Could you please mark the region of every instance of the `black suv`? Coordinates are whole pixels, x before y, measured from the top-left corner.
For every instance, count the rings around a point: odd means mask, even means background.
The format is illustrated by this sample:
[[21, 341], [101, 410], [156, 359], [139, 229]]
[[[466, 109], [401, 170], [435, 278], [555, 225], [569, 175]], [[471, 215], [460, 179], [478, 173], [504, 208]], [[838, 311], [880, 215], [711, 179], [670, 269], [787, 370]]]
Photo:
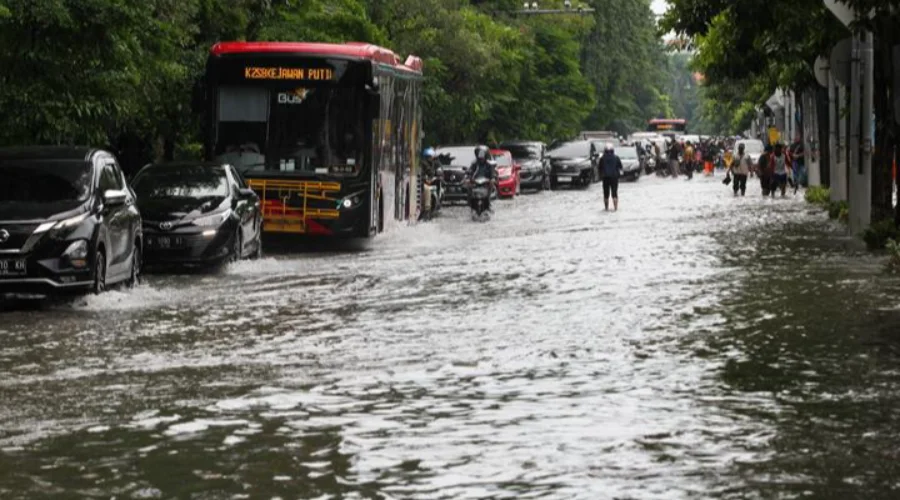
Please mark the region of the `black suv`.
[[596, 163], [598, 152], [595, 146], [591, 140], [577, 140], [560, 144], [553, 148], [549, 153], [551, 165], [551, 188], [555, 190], [560, 185], [578, 186], [587, 187], [600, 179], [599, 170]]
[[532, 188], [542, 190], [550, 190], [550, 160], [547, 154], [547, 147], [544, 143], [535, 141], [510, 141], [499, 144], [498, 149], [510, 151], [515, 162], [521, 166], [520, 175], [520, 185], [522, 189]]
[[[469, 145], [465, 146], [455, 146], [443, 147], [436, 150], [437, 157], [442, 166], [444, 177], [444, 202], [449, 204], [455, 202], [466, 202], [468, 198], [468, 189], [464, 183], [470, 166], [475, 162], [475, 152], [476, 145]], [[493, 157], [488, 154], [488, 161], [493, 161]], [[492, 194], [496, 197], [496, 191]]]
[[135, 198], [114, 156], [106, 151], [86, 148], [54, 147], [32, 147], [26, 148], [0, 149], [0, 272], [0, 294], [36, 294], [45, 295], [66, 292], [102, 292], [111, 284], [126, 282], [134, 285], [139, 278], [142, 261], [142, 243], [141, 220]]

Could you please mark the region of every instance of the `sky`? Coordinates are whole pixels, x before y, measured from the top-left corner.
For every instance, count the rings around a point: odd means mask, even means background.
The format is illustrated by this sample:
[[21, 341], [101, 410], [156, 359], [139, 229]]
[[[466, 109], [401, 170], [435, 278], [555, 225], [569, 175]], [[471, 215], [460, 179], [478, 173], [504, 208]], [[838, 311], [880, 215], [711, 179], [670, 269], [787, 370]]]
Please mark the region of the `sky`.
[[667, 4], [666, 0], [653, 0], [651, 7], [655, 13], [660, 14], [664, 13], [667, 8]]

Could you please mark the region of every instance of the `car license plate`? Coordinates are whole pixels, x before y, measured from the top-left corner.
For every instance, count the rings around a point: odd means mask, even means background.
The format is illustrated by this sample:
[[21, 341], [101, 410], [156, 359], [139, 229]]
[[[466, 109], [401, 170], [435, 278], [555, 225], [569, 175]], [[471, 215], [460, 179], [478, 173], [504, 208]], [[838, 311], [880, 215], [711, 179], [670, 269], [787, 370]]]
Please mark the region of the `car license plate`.
[[27, 271], [25, 259], [0, 259], [0, 276], [20, 276], [25, 275]]
[[158, 237], [157, 240], [157, 246], [162, 249], [166, 249], [171, 248], [171, 241], [170, 237]]
[[572, 180], [572, 176], [558, 176], [557, 179], [558, 182], [566, 183], [570, 183]]

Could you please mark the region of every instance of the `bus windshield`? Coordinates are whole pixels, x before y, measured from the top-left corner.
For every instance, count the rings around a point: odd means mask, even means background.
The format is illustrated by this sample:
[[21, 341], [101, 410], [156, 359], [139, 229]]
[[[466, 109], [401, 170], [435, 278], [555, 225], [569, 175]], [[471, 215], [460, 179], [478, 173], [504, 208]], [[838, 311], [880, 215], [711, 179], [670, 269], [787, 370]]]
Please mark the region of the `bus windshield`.
[[257, 172], [295, 174], [300, 173], [316, 174], [341, 173], [358, 173], [363, 164], [367, 141], [364, 126], [366, 122], [367, 96], [363, 83], [356, 85], [359, 72], [344, 68], [335, 72], [338, 81], [309, 83], [259, 82], [224, 82], [217, 89], [216, 135], [214, 157], [218, 162], [233, 164], [243, 175]]

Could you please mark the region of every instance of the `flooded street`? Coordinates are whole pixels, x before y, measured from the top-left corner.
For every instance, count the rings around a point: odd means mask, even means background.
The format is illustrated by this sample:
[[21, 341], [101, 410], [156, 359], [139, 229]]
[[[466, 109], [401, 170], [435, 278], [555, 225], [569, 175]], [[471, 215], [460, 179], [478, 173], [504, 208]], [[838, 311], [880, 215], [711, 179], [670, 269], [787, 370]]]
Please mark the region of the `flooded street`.
[[669, 180], [647, 178], [621, 187], [622, 212], [602, 213], [599, 188], [528, 195], [498, 205], [493, 221], [473, 224], [462, 209], [448, 210], [435, 222], [397, 230], [360, 251], [277, 255], [232, 266], [221, 273], [149, 277], [139, 289], [0, 313], [0, 498], [579, 498], [899, 498], [900, 490], [900, 348], [895, 349], [900, 282], [883, 274], [883, 258], [871, 255], [799, 195], [783, 200], [763, 200], [753, 179], [746, 199], [734, 199], [719, 179]]

